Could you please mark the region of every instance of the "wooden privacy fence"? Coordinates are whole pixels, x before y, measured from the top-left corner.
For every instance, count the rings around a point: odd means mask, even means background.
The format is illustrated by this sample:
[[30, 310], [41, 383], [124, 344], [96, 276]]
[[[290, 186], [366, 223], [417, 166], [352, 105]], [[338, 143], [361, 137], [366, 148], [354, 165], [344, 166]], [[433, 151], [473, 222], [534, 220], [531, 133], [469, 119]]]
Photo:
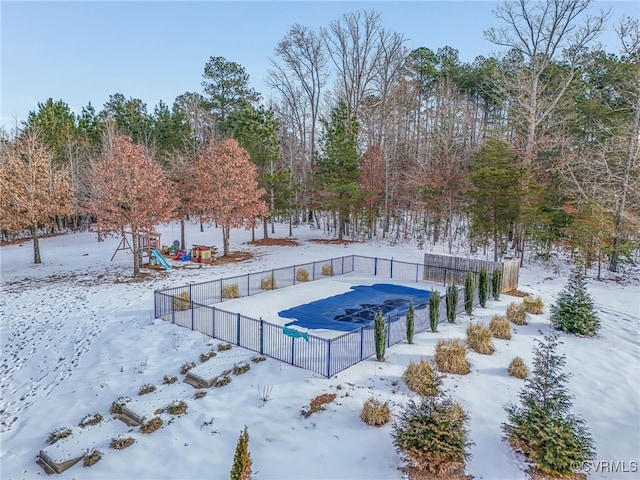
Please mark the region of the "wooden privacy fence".
[[[440, 267], [440, 275], [436, 275], [437, 267], [427, 267], [421, 264], [353, 255], [276, 269], [154, 291], [154, 311], [156, 317], [285, 362], [329, 377], [375, 354], [373, 325], [369, 325], [330, 339], [319, 337], [310, 333], [298, 338], [285, 334], [283, 326], [224, 310], [218, 306], [224, 299], [250, 296], [274, 289], [302, 283], [300, 272], [305, 271], [304, 282], [351, 273], [358, 273], [377, 277], [419, 282], [432, 281], [429, 277], [435, 278], [444, 285], [451, 284], [457, 277], [452, 268]], [[384, 317], [387, 328], [387, 347], [406, 340], [406, 310]], [[416, 305], [415, 333], [429, 329], [428, 303]], [[439, 323], [446, 322], [446, 305], [444, 293], [432, 292], [440, 295]], [[458, 314], [464, 311], [464, 288], [459, 286]], [[476, 289], [473, 301], [474, 307], [480, 303]], [[467, 270], [463, 270], [462, 281], [456, 283], [462, 286]], [[233, 296], [227, 297], [225, 291], [233, 291]]]
[[502, 293], [518, 289], [520, 261], [517, 259], [507, 260], [503, 262], [496, 262], [484, 260], [449, 256], [425, 253], [424, 258], [424, 275], [423, 280], [439, 283], [445, 285], [454, 283], [458, 285], [464, 284], [466, 273], [471, 270], [476, 276], [483, 267], [487, 269], [488, 272], [491, 276], [495, 270], [502, 270]]

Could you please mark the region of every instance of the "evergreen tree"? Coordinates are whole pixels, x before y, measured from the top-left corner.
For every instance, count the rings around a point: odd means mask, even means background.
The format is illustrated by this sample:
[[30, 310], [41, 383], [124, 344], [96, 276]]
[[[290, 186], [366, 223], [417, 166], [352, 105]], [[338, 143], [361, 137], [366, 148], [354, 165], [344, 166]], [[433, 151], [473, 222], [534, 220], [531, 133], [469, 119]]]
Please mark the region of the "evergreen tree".
[[430, 325], [432, 332], [436, 332], [438, 324], [439, 319], [439, 315], [440, 297], [439, 293], [432, 291], [429, 298], [429, 313]]
[[446, 297], [446, 310], [447, 318], [449, 323], [454, 323], [456, 318], [457, 312], [458, 297], [459, 293], [456, 285], [452, 284], [447, 288]]
[[415, 308], [413, 304], [412, 300], [410, 300], [410, 305], [406, 317], [406, 336], [408, 344], [413, 344], [414, 331], [415, 315]]
[[586, 283], [582, 266], [577, 263], [574, 267], [568, 283], [560, 294], [556, 303], [551, 308], [551, 322], [556, 329], [575, 334], [589, 336], [595, 335], [600, 327], [600, 323], [594, 310], [593, 302], [586, 289]]
[[465, 312], [469, 315], [471, 315], [473, 307], [473, 302], [475, 287], [475, 281], [473, 272], [468, 271], [465, 277], [464, 302], [464, 306]]
[[252, 462], [250, 454], [248, 450], [249, 436], [247, 427], [245, 426], [239, 437], [235, 452], [232, 468], [230, 474], [230, 480], [250, 480], [252, 475], [252, 469], [251, 471]]
[[374, 315], [374, 338], [376, 350], [376, 359], [379, 361], [384, 361], [385, 352], [386, 346], [386, 328], [384, 318], [380, 310]]
[[484, 308], [486, 308], [486, 306], [489, 294], [488, 273], [487, 269], [484, 267], [482, 267], [479, 273], [479, 280], [478, 284], [479, 296], [480, 305]]
[[558, 343], [557, 334], [552, 333], [544, 337], [544, 341], [536, 339], [537, 344], [534, 348], [533, 373], [525, 382], [525, 386], [519, 392], [520, 406], [509, 404], [505, 405], [508, 421], [502, 424], [502, 430], [513, 449], [521, 453], [540, 470], [547, 473], [559, 475], [568, 475], [573, 473], [574, 466], [593, 459], [595, 455], [592, 440], [583, 420], [571, 414], [572, 398], [567, 389], [568, 374], [561, 372], [565, 362], [565, 357], [555, 353]]
[[492, 274], [491, 283], [492, 281], [492, 296], [494, 300], [498, 301], [501, 293], [502, 285], [502, 270], [498, 269], [495, 269]]

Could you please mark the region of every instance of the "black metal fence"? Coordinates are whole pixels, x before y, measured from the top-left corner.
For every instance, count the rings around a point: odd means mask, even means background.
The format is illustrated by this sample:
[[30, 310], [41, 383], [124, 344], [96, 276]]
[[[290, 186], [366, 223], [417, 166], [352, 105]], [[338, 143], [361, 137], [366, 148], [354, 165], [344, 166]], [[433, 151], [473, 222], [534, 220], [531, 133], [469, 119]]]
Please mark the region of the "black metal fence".
[[[424, 283], [424, 265], [385, 259], [352, 255], [299, 265], [154, 291], [154, 311], [156, 317], [285, 362], [329, 377], [375, 354], [374, 328], [371, 324], [329, 339], [306, 333], [299, 336], [290, 336], [291, 330], [284, 327], [219, 308], [215, 305], [226, 299], [250, 296], [279, 288], [349, 273], [358, 273], [371, 276]], [[386, 316], [388, 346], [403, 342], [406, 338], [406, 310]], [[428, 302], [415, 305], [415, 332], [419, 333], [429, 328]], [[441, 294], [439, 321], [446, 321], [445, 294]], [[463, 288], [459, 287], [458, 313], [464, 311]], [[476, 291], [474, 305], [479, 304]]]

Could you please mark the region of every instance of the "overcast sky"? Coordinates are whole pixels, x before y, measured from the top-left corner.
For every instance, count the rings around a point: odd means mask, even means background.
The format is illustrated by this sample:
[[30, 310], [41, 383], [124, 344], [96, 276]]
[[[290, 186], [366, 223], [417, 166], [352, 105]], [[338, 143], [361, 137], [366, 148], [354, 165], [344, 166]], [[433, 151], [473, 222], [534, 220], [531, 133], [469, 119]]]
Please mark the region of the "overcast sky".
[[[500, 24], [492, 13], [497, 1], [354, 1], [300, 1], [116, 2], [20, 2], [3, 0], [0, 5], [2, 62], [1, 67], [1, 122], [8, 128], [27, 117], [28, 113], [49, 98], [65, 101], [76, 114], [90, 101], [99, 111], [112, 93], [143, 99], [150, 112], [161, 99], [170, 106], [177, 96], [187, 91], [201, 92], [202, 71], [210, 56], [222, 56], [245, 67], [250, 76], [252, 86], [268, 97], [264, 81], [275, 47], [295, 22], [316, 31], [347, 12], [358, 10], [374, 10], [380, 13], [383, 27], [401, 33], [408, 39], [406, 46], [410, 49], [424, 46], [436, 51], [439, 47], [450, 46], [459, 50], [461, 61], [470, 62], [478, 55], [490, 55], [496, 51], [495, 46], [483, 39], [483, 30]], [[609, 31], [600, 38], [606, 50], [617, 53], [618, 45], [612, 25], [625, 15], [639, 16], [639, 1], [605, 2], [595, 2], [592, 12], [612, 7]]]

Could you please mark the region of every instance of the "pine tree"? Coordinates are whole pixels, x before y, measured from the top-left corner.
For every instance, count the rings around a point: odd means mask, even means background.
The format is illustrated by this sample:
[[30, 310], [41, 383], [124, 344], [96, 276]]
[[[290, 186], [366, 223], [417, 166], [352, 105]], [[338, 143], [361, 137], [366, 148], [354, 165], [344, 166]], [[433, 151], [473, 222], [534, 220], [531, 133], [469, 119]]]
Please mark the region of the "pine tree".
[[479, 283], [478, 281], [479, 299], [480, 305], [485, 309], [487, 303], [489, 291], [488, 276], [488, 272], [486, 268], [482, 267], [479, 273]]
[[230, 474], [230, 480], [250, 480], [252, 475], [252, 469], [251, 471], [252, 462], [250, 454], [248, 450], [249, 436], [247, 427], [245, 426], [239, 437], [235, 452], [232, 468]]
[[447, 318], [449, 323], [454, 323], [456, 318], [457, 313], [458, 295], [459, 294], [457, 286], [454, 283], [447, 288], [446, 297], [446, 310]]
[[439, 318], [440, 295], [436, 292], [432, 291], [429, 298], [429, 313], [430, 325], [432, 332], [436, 332], [438, 324]]
[[578, 263], [574, 268], [566, 286], [560, 294], [556, 303], [551, 308], [551, 321], [554, 327], [559, 330], [580, 335], [591, 336], [595, 335], [600, 327], [600, 323], [594, 310], [593, 302], [586, 289], [586, 283], [582, 268]]
[[473, 302], [475, 286], [475, 281], [473, 273], [470, 271], [468, 271], [465, 278], [464, 301], [464, 306], [465, 312], [469, 315], [471, 315], [473, 307]]
[[386, 346], [386, 331], [384, 318], [380, 310], [374, 315], [374, 335], [376, 351], [376, 359], [379, 361], [384, 361], [385, 352]]
[[544, 337], [544, 341], [536, 339], [537, 344], [534, 348], [533, 373], [525, 382], [525, 386], [519, 391], [520, 406], [509, 404], [505, 405], [508, 421], [501, 426], [506, 438], [514, 450], [520, 452], [541, 471], [553, 474], [567, 475], [572, 473], [576, 465], [593, 459], [595, 454], [592, 440], [583, 420], [571, 414], [572, 398], [566, 389], [569, 375], [561, 372], [566, 359], [556, 353], [558, 342], [557, 334], [552, 333]]
[[415, 308], [413, 304], [412, 300], [410, 300], [409, 308], [406, 317], [406, 337], [409, 344], [413, 343], [414, 332], [415, 314]]
[[492, 296], [494, 300], [498, 301], [501, 293], [502, 285], [502, 270], [498, 269], [495, 269], [492, 274]]

